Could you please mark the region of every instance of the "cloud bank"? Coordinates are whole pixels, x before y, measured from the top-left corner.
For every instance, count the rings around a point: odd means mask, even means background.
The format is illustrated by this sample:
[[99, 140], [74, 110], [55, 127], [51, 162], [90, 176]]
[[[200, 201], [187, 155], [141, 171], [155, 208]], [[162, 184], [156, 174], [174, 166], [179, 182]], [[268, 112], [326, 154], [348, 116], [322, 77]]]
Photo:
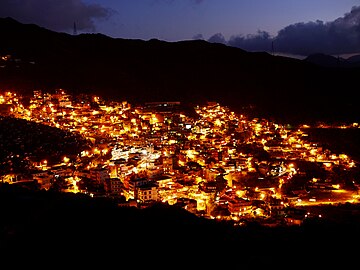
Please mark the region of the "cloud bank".
[[[268, 32], [259, 30], [256, 34], [248, 35], [232, 35], [227, 41], [222, 33], [216, 33], [206, 40], [210, 42], [222, 43], [249, 51], [263, 51], [272, 52], [278, 54], [288, 54], [306, 56], [316, 53], [321, 53], [334, 55], [338, 55], [356, 53], [360, 53], [360, 6], [354, 6], [349, 13], [333, 21], [325, 22], [319, 20], [307, 22], [301, 22], [292, 24], [285, 27], [278, 32], [276, 36], [271, 36]], [[54, 31], [63, 31], [68, 32], [72, 31], [75, 23], [78, 31], [95, 31], [97, 21], [106, 20], [116, 14], [116, 11], [105, 7], [99, 4], [87, 4], [80, 0], [0, 0], [0, 17], [11, 17], [23, 23], [33, 23]], [[205, 4], [207, 0], [186, 0], [193, 4]], [[153, 0], [157, 2], [166, 2], [170, 3], [181, 0]], [[201, 34], [197, 34], [193, 39], [205, 39]]]
[[271, 37], [270, 34], [264, 31], [258, 31], [258, 34], [245, 36], [239, 35], [233, 35], [227, 42], [223, 37], [221, 33], [217, 33], [208, 39], [209, 42], [218, 42], [243, 49], [249, 51], [264, 51], [278, 53], [306, 56], [316, 53], [321, 53], [333, 55], [349, 54], [354, 53], [360, 53], [360, 6], [352, 8], [350, 12], [339, 18], [333, 21], [324, 23], [323, 21], [318, 20], [314, 22], [302, 22], [289, 25], [279, 31], [276, 37]]
[[96, 4], [86, 4], [79, 0], [0, 0], [0, 17], [11, 17], [23, 23], [33, 23], [54, 31], [67, 31], [72, 30], [75, 22], [78, 30], [88, 30], [95, 31], [95, 24], [94, 20], [106, 19], [113, 15], [114, 11]]

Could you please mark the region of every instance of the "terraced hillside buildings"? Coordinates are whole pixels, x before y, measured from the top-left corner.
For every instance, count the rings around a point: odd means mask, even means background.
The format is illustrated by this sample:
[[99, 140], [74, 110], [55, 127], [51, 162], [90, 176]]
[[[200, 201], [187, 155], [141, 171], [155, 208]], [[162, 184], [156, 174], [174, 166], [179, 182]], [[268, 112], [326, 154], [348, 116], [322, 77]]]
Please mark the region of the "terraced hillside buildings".
[[[10, 92], [0, 94], [1, 121], [8, 118], [25, 120], [48, 126], [75, 134], [86, 141], [86, 147], [79, 147], [77, 152], [54, 159], [50, 156], [39, 160], [25, 153], [12, 153], [2, 159], [2, 164], [9, 164], [14, 156], [22, 154], [29, 164], [26, 171], [2, 170], [1, 180], [12, 184], [33, 183], [40, 189], [56, 189], [62, 192], [86, 193], [90, 196], [103, 196], [117, 200], [119, 206], [147, 207], [156, 201], [180, 206], [197, 215], [209, 218], [231, 220], [238, 224], [255, 219], [260, 220], [265, 224], [301, 224], [306, 218], [313, 217], [319, 218], [324, 213], [308, 213], [299, 206], [358, 202], [359, 196], [358, 191], [357, 162], [345, 154], [335, 154], [306, 139], [306, 124], [300, 128], [289, 128], [264, 119], [249, 119], [244, 115], [239, 115], [216, 102], [209, 102], [205, 105], [189, 107], [177, 101], [144, 103], [135, 106], [127, 102], [105, 101], [101, 97], [85, 95], [73, 96], [61, 88], [53, 93], [35, 91], [31, 97], [26, 98]], [[354, 123], [344, 128], [358, 128], [358, 124]]]

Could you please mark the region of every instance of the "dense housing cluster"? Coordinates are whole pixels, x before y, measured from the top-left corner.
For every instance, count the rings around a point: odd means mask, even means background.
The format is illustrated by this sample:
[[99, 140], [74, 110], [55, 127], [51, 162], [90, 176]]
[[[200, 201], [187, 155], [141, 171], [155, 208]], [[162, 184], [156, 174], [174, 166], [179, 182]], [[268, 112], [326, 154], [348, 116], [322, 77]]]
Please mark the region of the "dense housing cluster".
[[[356, 178], [356, 162], [344, 154], [335, 154], [306, 139], [306, 125], [298, 129], [291, 129], [264, 119], [251, 119], [235, 113], [215, 102], [210, 102], [190, 108], [179, 102], [151, 102], [135, 106], [127, 102], [106, 101], [96, 96], [86, 95], [72, 96], [62, 89], [52, 93], [35, 91], [31, 97], [26, 98], [10, 92], [0, 94], [0, 105], [1, 121], [16, 119], [57, 129], [57, 134], [50, 130], [46, 136], [61, 142], [63, 151], [50, 151], [46, 145], [37, 144], [31, 155], [24, 151], [20, 159], [28, 162], [19, 170], [2, 171], [2, 181], [14, 184], [35, 183], [38, 188], [46, 190], [53, 189], [63, 192], [84, 193], [95, 197], [103, 196], [117, 200], [119, 206], [146, 207], [155, 202], [162, 202], [182, 207], [195, 214], [210, 218], [233, 220], [237, 225], [256, 218], [266, 224], [300, 224], [307, 218], [315, 216], [299, 206], [329, 203], [358, 202], [358, 184]], [[29, 135], [45, 143], [44, 137], [35, 130], [26, 130]], [[2, 164], [9, 164], [9, 155], [3, 156]], [[358, 128], [355, 123], [347, 128]], [[20, 142], [23, 148], [27, 142]], [[316, 213], [316, 217], [320, 217], [322, 213]]]

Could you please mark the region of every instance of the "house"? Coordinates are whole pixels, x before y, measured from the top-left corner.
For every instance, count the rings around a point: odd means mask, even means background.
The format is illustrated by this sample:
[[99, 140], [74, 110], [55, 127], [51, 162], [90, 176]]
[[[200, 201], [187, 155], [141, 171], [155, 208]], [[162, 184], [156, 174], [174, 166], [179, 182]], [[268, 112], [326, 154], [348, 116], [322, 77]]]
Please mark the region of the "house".
[[54, 174], [52, 172], [40, 170], [39, 171], [33, 172], [32, 175], [32, 179], [36, 181], [40, 185], [40, 189], [44, 189], [47, 190], [50, 188], [54, 178]]
[[109, 172], [107, 168], [96, 168], [94, 169], [90, 169], [90, 178], [94, 180], [99, 184], [103, 184], [105, 181], [105, 179], [109, 178]]
[[163, 174], [164, 175], [159, 175], [151, 178], [152, 181], [156, 182], [159, 188], [165, 188], [169, 186], [169, 185], [173, 183], [173, 180], [171, 175], [167, 175]]
[[284, 219], [284, 220], [287, 225], [298, 225], [296, 226], [302, 225], [306, 217], [306, 213], [307, 213], [305, 209], [299, 209], [295, 208], [289, 207], [286, 209], [286, 213]]
[[119, 178], [106, 178], [104, 184], [105, 192], [110, 195], [113, 195], [118, 196], [122, 195], [123, 188], [124, 186], [122, 182]]
[[137, 198], [142, 202], [157, 201], [158, 199], [158, 188], [156, 184], [150, 182], [146, 184], [138, 187], [137, 194]]
[[239, 216], [244, 215], [250, 212], [252, 208], [252, 201], [237, 197], [232, 197], [228, 202], [228, 208], [231, 214], [237, 216], [237, 215]]
[[127, 191], [129, 195], [128, 196], [129, 198], [138, 199], [139, 193], [139, 188], [142, 186], [146, 186], [151, 181], [146, 177], [138, 177], [136, 178], [131, 178], [128, 182], [128, 186]]

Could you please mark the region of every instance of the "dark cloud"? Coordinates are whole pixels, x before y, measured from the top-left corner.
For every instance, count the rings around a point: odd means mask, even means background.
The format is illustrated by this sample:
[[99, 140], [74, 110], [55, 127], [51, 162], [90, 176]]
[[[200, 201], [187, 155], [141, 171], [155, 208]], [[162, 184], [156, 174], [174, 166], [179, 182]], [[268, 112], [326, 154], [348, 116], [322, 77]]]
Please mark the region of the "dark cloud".
[[246, 37], [240, 36], [231, 36], [228, 42], [228, 45], [241, 48], [248, 51], [271, 51], [272, 47], [272, 42], [273, 40], [269, 33], [268, 33], [264, 31], [257, 31], [259, 32], [255, 35], [247, 35]]
[[337, 38], [331, 36], [329, 24], [325, 24], [321, 21], [315, 21], [317, 22], [299, 23], [294, 24], [288, 26], [281, 30], [279, 32], [274, 42], [277, 51], [288, 53], [292, 53], [302, 55], [307, 55], [315, 53], [327, 53], [336, 46], [330, 41]]
[[360, 52], [360, 7], [353, 7], [350, 13], [345, 14], [344, 17], [339, 18], [334, 21], [325, 23], [321, 21], [294, 24], [286, 27], [284, 29], [280, 30], [275, 40], [277, 49], [282, 52], [289, 52], [297, 54], [306, 55], [314, 53], [337, 54], [343, 54]]
[[95, 24], [94, 20], [101, 19], [108, 19], [114, 12], [114, 11], [96, 4], [86, 4], [79, 0], [0, 0], [0, 17], [11, 17], [22, 23], [33, 23], [51, 30], [58, 31], [67, 31], [73, 29], [73, 25], [75, 21], [78, 30], [88, 30], [95, 31]]
[[202, 34], [197, 34], [195, 35], [194, 35], [192, 39], [195, 40], [204, 40], [204, 38]]
[[[318, 20], [314, 22], [302, 22], [289, 25], [279, 31], [276, 37], [271, 37], [266, 31], [258, 31], [256, 35], [238, 36], [232, 36], [227, 42], [228, 45], [241, 48], [248, 51], [262, 51], [273, 52], [281, 54], [287, 54], [305, 56], [316, 53], [321, 53], [333, 55], [349, 54], [354, 53], [360, 53], [360, 6], [352, 8], [350, 12], [339, 18], [333, 21], [324, 23], [323, 21]], [[218, 34], [213, 36], [220, 36]]]
[[208, 42], [215, 43], [221, 43], [225, 44], [227, 43], [224, 37], [221, 33], [217, 33], [215, 34], [208, 39]]

